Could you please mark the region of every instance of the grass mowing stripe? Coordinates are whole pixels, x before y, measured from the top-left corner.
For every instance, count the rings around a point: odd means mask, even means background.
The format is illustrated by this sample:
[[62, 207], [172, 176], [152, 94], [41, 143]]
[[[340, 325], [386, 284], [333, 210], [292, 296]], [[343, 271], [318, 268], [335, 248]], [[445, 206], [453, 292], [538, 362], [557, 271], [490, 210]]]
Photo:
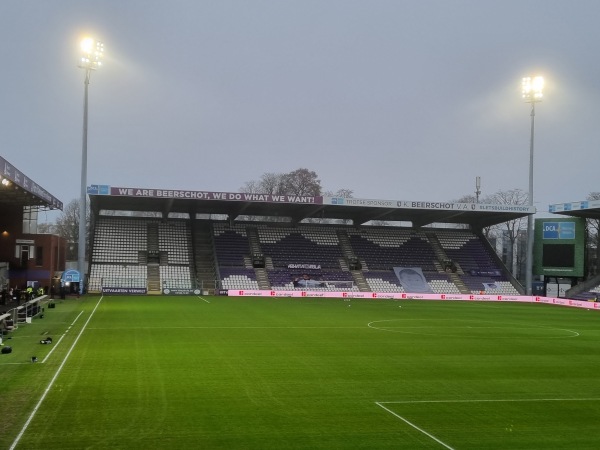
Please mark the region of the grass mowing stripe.
[[429, 437], [441, 445], [449, 450], [454, 450], [454, 449], [433, 435], [424, 430], [393, 411], [378, 402], [375, 403], [389, 413], [398, 418], [413, 428]]
[[[34, 417], [37, 411], [40, 407], [61, 371], [82, 334], [101, 302], [103, 297], [101, 296], [86, 322], [79, 333], [53, 377], [46, 388], [38, 402], [19, 433], [12, 444], [9, 450], [14, 450], [18, 444]], [[77, 320], [78, 316], [73, 323]]]

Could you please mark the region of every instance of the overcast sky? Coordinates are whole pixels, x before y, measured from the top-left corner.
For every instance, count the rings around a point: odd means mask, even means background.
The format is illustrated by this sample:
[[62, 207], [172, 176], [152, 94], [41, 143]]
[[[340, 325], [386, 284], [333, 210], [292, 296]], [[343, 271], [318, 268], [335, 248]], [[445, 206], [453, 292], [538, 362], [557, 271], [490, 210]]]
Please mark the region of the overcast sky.
[[89, 94], [88, 184], [108, 184], [114, 186], [234, 192], [267, 172], [284, 173], [303, 167], [317, 171], [325, 190], [352, 189], [356, 198], [449, 201], [474, 193], [476, 175], [482, 178], [482, 196], [516, 188], [528, 191], [530, 107], [521, 100], [521, 77], [540, 74], [547, 80], [544, 101], [536, 106], [535, 151], [535, 206], [544, 213], [550, 204], [582, 200], [592, 191], [600, 191], [600, 27], [600, 2], [596, 0], [411, 1], [393, 0], [212, 0], [95, 0], [5, 0], [0, 3], [0, 154], [65, 204], [79, 196], [83, 114], [84, 72], [77, 68], [80, 41], [87, 33], [106, 44], [104, 67], [92, 75]]

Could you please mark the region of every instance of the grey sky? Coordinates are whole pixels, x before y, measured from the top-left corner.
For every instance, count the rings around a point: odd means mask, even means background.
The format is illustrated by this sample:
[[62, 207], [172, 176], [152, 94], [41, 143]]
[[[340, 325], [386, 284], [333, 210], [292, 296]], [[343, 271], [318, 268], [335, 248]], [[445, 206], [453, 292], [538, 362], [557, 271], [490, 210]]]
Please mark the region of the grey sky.
[[93, 74], [90, 87], [88, 184], [140, 187], [233, 191], [266, 172], [287, 172], [304, 166], [319, 173], [324, 189], [351, 188], [359, 198], [443, 201], [474, 193], [475, 176], [481, 176], [483, 195], [514, 188], [528, 189], [530, 111], [519, 95], [522, 76], [541, 74], [546, 78], [545, 100], [536, 107], [535, 204], [543, 213], [551, 203], [583, 200], [590, 191], [600, 191], [600, 60], [598, 56], [600, 1], [514, 1], [250, 0], [228, 1], [175, 0], [161, 1], [6, 0], [0, 3], [0, 42], [2, 66], [0, 73], [0, 154], [65, 203], [79, 196], [83, 98], [83, 71], [77, 68], [80, 40], [86, 33], [104, 42], [106, 51], [105, 67]]

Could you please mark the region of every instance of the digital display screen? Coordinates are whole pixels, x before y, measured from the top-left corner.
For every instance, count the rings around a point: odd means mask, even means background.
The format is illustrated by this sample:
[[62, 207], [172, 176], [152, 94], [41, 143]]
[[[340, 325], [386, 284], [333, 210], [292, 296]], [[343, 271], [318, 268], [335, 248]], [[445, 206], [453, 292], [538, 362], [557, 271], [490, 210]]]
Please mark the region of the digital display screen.
[[574, 260], [575, 252], [575, 244], [555, 244], [551, 245], [543, 245], [543, 267], [574, 267], [575, 259]]

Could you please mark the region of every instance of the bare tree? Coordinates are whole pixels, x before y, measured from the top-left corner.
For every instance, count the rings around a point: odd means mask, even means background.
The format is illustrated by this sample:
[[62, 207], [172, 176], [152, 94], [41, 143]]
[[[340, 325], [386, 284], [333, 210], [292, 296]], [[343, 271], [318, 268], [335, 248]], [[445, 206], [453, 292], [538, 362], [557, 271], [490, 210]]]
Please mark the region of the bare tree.
[[[489, 227], [491, 233], [499, 237], [507, 237], [510, 244], [510, 252], [506, 262], [511, 269], [513, 276], [519, 278], [520, 269], [524, 262], [521, 257], [522, 253], [517, 251], [517, 243], [520, 237], [522, 237], [527, 225], [527, 217], [522, 217]], [[506, 191], [499, 191], [490, 196], [486, 199], [486, 203], [502, 205], [527, 205], [529, 201], [528, 194], [519, 188]]]
[[347, 198], [353, 198], [353, 195], [354, 191], [350, 189], [346, 188], [341, 188], [336, 191], [332, 191], [328, 190], [324, 191], [322, 195], [330, 197]]
[[259, 180], [253, 180], [245, 182], [240, 191], [246, 193], [253, 193], [277, 195], [283, 195], [288, 193], [284, 191], [284, 179], [287, 174], [273, 173], [264, 173]]
[[[276, 195], [321, 196], [321, 185], [316, 172], [301, 168], [288, 173], [276, 173], [268, 172], [263, 174], [259, 180], [246, 181], [239, 192]], [[272, 217], [260, 217], [259, 219], [265, 221], [280, 221], [282, 218]], [[240, 220], [253, 220], [248, 216], [240, 216]]]
[[301, 168], [284, 175], [282, 180], [283, 184], [283, 194], [302, 196], [320, 196], [322, 191], [321, 187], [321, 183], [316, 172], [303, 168]]
[[[54, 226], [54, 232], [65, 239], [68, 243], [73, 245], [79, 241], [79, 200], [75, 199], [69, 202], [64, 208], [61, 215], [58, 217]], [[86, 217], [86, 232], [89, 236], [90, 214], [88, 206]], [[89, 249], [86, 248], [86, 255]]]
[[74, 199], [69, 202], [64, 208], [60, 216], [57, 218], [55, 226], [56, 233], [67, 240], [67, 242], [78, 242], [79, 232], [78, 228], [79, 226], [79, 201]]

